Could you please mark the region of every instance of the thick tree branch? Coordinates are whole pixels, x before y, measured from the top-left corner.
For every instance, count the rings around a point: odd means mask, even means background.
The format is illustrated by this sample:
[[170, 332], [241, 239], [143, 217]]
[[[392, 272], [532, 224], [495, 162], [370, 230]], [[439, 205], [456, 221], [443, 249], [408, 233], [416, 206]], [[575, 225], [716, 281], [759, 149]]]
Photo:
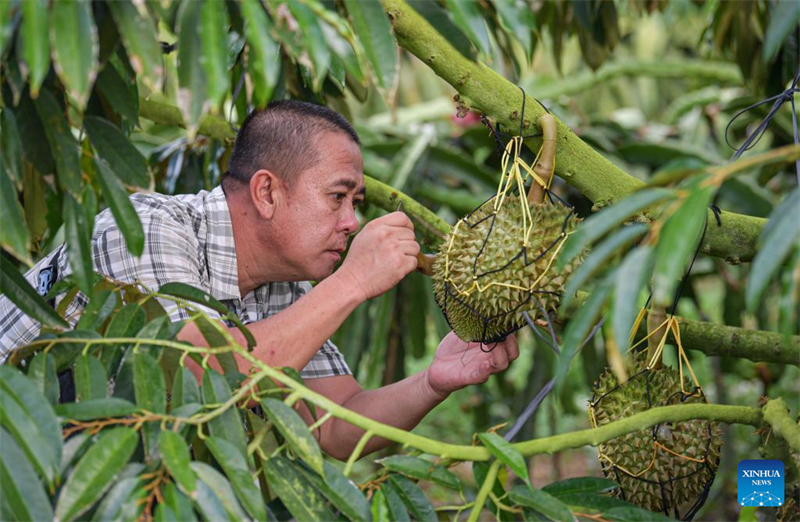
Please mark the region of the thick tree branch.
[[773, 428], [774, 432], [784, 439], [795, 452], [800, 452], [800, 427], [789, 415], [789, 409], [782, 398], [767, 400], [763, 408], [763, 419]]
[[[382, 0], [382, 4], [392, 20], [398, 43], [425, 63], [459, 92], [458, 101], [466, 107], [474, 109], [494, 118], [506, 128], [519, 129], [522, 100], [520, 89], [484, 64], [474, 62], [461, 54], [421, 16], [403, 0]], [[558, 127], [558, 158], [555, 172], [601, 208], [642, 186], [642, 182], [624, 172], [585, 143], [560, 121]], [[726, 212], [722, 227], [710, 227], [704, 245], [706, 253], [733, 261], [750, 261], [754, 255], [756, 242], [765, 220]], [[526, 100], [523, 127], [533, 134], [532, 124], [545, 110], [529, 95]], [[530, 147], [537, 151], [542, 140], [530, 139]]]

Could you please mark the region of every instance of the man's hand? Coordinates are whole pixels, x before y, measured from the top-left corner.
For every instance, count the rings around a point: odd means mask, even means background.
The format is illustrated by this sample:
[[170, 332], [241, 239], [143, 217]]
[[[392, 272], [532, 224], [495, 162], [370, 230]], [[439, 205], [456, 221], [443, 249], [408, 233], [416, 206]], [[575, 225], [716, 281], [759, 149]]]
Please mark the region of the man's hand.
[[393, 212], [369, 222], [354, 239], [347, 256], [339, 270], [341, 276], [346, 276], [353, 280], [362, 293], [363, 300], [379, 296], [398, 284], [406, 275], [417, 268], [417, 254], [421, 251], [415, 237], [413, 224], [406, 214], [399, 212]]
[[485, 350], [494, 346], [490, 352], [483, 352], [480, 343], [467, 343], [459, 339], [452, 331], [440, 343], [433, 362], [427, 370], [428, 383], [432, 391], [440, 396], [445, 397], [452, 392], [467, 386], [486, 382], [491, 375], [504, 371], [512, 361], [520, 355], [515, 335], [510, 335], [502, 342], [492, 345], [484, 346]]

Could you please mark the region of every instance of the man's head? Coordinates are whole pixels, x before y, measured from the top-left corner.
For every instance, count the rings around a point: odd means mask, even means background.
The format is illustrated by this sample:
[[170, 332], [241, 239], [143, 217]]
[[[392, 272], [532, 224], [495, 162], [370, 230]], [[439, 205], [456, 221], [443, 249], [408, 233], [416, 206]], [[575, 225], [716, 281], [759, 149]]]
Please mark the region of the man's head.
[[354, 206], [364, 198], [363, 166], [356, 132], [341, 115], [324, 107], [302, 102], [286, 100], [272, 103], [265, 110], [252, 113], [245, 121], [240, 129], [223, 183], [235, 225], [238, 221], [249, 228], [243, 235], [249, 240], [236, 243], [237, 253], [255, 261], [254, 266], [244, 267], [259, 284], [277, 280], [318, 280], [329, 276], [346, 245], [347, 237], [358, 229]]

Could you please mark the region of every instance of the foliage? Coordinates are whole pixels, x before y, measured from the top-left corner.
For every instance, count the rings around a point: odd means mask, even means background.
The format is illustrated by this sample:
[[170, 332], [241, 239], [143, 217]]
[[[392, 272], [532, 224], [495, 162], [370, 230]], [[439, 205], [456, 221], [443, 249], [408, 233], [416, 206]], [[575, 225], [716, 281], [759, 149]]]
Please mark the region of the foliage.
[[[449, 60], [419, 60], [397, 48], [404, 36], [393, 18], [407, 7], [403, 2], [302, 0], [160, 1], [17, 0], [0, 2], [0, 52], [2, 56], [1, 291], [46, 326], [41, 339], [18, 351], [0, 371], [2, 519], [135, 519], [144, 513], [158, 519], [298, 519], [403, 520], [469, 513], [474, 521], [486, 505], [497, 518], [571, 520], [576, 517], [630, 520], [655, 517], [608, 495], [615, 483], [595, 477], [569, 479], [534, 488], [528, 457], [587, 445], [670, 420], [706, 417], [776, 431], [797, 450], [792, 420], [774, 400], [757, 409], [751, 380], [762, 375], [762, 394], [796, 396], [797, 369], [769, 357], [798, 352], [800, 265], [796, 186], [785, 165], [797, 159], [797, 150], [778, 147], [792, 141], [789, 111], [779, 111], [753, 156], [727, 166], [725, 123], [759, 94], [783, 91], [799, 61], [797, 2], [643, 2], [411, 1], [429, 35], [442, 35], [460, 56], [487, 64], [537, 97], [586, 143], [646, 186], [629, 197], [593, 197], [561, 184], [554, 189], [588, 218], [563, 248], [566, 256], [594, 247], [569, 289], [592, 290], [571, 300], [581, 305], [560, 332], [560, 357], [527, 333], [520, 335], [528, 363], [486, 389], [456, 395], [475, 419], [467, 424], [461, 411], [447, 411], [433, 438], [391, 429], [325, 401], [286, 373], [263, 365], [228, 337], [208, 350], [178, 342], [158, 298], [192, 309], [195, 322], [202, 320], [197, 291], [180, 286], [150, 290], [100, 278], [92, 271], [90, 244], [94, 214], [108, 206], [133, 253], [142, 252], [144, 232], [126, 196], [136, 190], [182, 193], [212, 188], [226, 169], [236, 125], [252, 110], [284, 96], [324, 103], [357, 122], [369, 182], [421, 202], [420, 211], [405, 206], [424, 231], [425, 248], [433, 249], [453, 220], [470, 211], [495, 190], [500, 163], [495, 140], [468, 110], [479, 110], [507, 131], [507, 114], [494, 113], [460, 93], [457, 121], [449, 96], [470, 86], [458, 68], [445, 75]], [[700, 405], [655, 409], [615, 425], [543, 438], [546, 418], [527, 424], [525, 443], [511, 444], [487, 428], [523, 408], [552, 374], [560, 384], [546, 408], [570, 413], [605, 365], [620, 358], [651, 278], [654, 305], [668, 308], [698, 245], [712, 254], [753, 264], [729, 266], [701, 254], [677, 311], [700, 332], [692, 347], [699, 378], [714, 386], [718, 403], [741, 401], [749, 406]], [[448, 328], [432, 301], [430, 280], [414, 273], [395, 290], [358, 308], [335, 338], [360, 381], [370, 386], [396, 381], [431, 356], [432, 343]], [[343, 469], [328, 460], [292, 408], [300, 399], [324, 408], [333, 416], [356, 424], [367, 433], [403, 443], [409, 454], [388, 456], [364, 473], [358, 447]], [[63, 319], [21, 279], [19, 272], [66, 240], [73, 276], [53, 291], [73, 299], [87, 295], [93, 313], [65, 330]], [[717, 225], [707, 207], [712, 201], [724, 208], [720, 219], [739, 236], [755, 238], [746, 253], [738, 242], [723, 253], [704, 246], [704, 231]], [[206, 371], [200, 386], [183, 364], [187, 356], [204, 365], [214, 356], [228, 372]], [[364, 220], [398, 206], [370, 189]], [[736, 121], [730, 132], [738, 140], [761, 115], [758, 108]], [[246, 379], [228, 365], [234, 351], [257, 366]], [[709, 322], [722, 329], [725, 340], [746, 338], [742, 325], [756, 330], [740, 345], [719, 347]], [[727, 459], [751, 458], [756, 447], [747, 434]], [[442, 439], [479, 432], [479, 446], [449, 444]], [[600, 316], [608, 319], [595, 342], [582, 346]], [[73, 384], [78, 400], [59, 404], [60, 391]], [[704, 358], [730, 348], [728, 354], [757, 361]], [[550, 433], [580, 428], [553, 421]], [[499, 98], [500, 77], [485, 96]], [[769, 220], [740, 220], [730, 210]], [[473, 461], [471, 477], [456, 464]], [[579, 175], [558, 170], [572, 185]], [[205, 330], [210, 342], [226, 332]], [[742, 382], [750, 395], [734, 395]], [[452, 83], [443, 86], [432, 70]]]

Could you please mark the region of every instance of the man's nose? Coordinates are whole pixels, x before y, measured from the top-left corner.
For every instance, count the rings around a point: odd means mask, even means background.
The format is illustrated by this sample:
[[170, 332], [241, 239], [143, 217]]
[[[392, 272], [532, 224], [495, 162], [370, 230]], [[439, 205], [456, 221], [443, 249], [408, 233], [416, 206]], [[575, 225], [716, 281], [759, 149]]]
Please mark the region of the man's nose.
[[344, 211], [345, 213], [340, 222], [340, 229], [348, 235], [352, 234], [358, 231], [359, 227], [359, 223], [354, 208], [348, 205], [348, 209]]

